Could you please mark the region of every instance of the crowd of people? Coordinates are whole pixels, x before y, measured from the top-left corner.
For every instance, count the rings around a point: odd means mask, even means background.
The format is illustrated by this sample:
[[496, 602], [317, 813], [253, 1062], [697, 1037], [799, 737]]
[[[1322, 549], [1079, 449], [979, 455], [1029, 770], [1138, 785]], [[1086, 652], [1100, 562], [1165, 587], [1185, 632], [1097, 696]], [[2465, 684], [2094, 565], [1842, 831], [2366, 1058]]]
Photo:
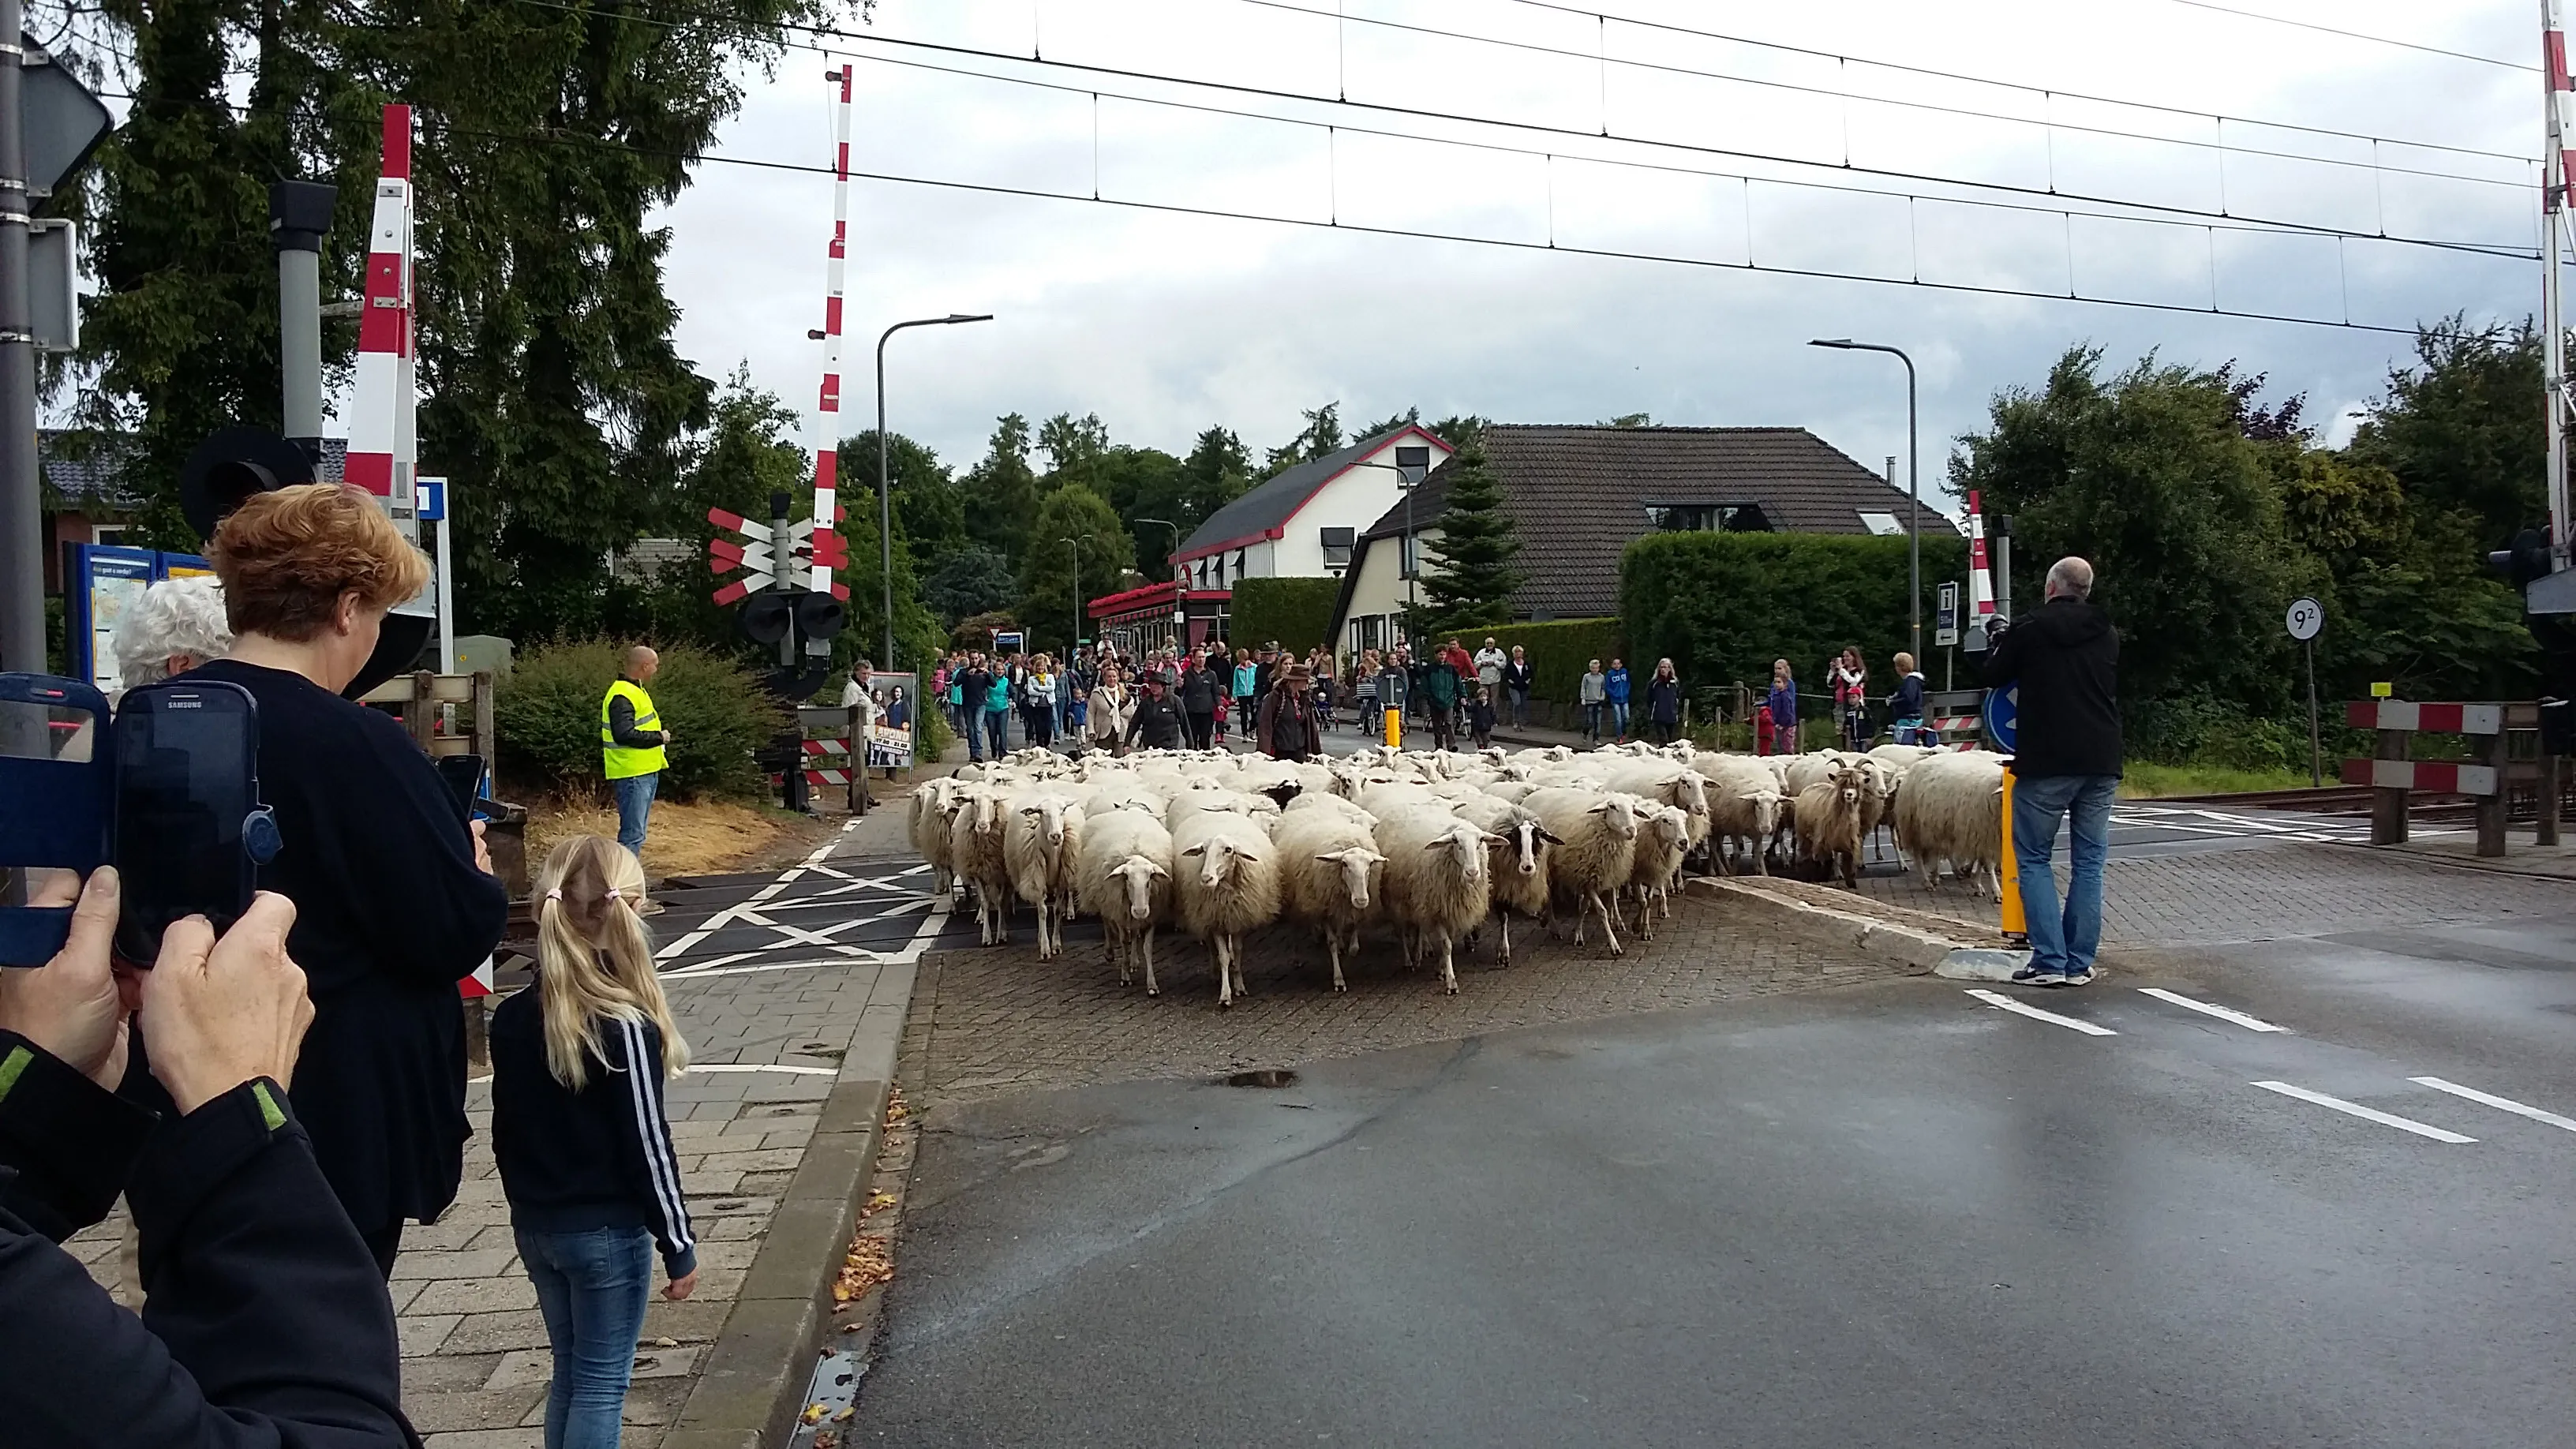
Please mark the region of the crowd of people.
[[1334, 658], [1320, 647], [1300, 656], [1274, 643], [1231, 648], [1219, 643], [1125, 655], [1107, 643], [1081, 646], [1064, 660], [1051, 653], [954, 651], [935, 665], [925, 687], [976, 761], [1003, 756], [1013, 748], [1013, 721], [1020, 746], [1120, 752], [1134, 746], [1223, 748], [1239, 737], [1269, 752], [1267, 719], [1277, 718], [1277, 700], [1293, 693], [1302, 704], [1285, 732], [1300, 758], [1321, 752], [1320, 735], [1337, 724]]

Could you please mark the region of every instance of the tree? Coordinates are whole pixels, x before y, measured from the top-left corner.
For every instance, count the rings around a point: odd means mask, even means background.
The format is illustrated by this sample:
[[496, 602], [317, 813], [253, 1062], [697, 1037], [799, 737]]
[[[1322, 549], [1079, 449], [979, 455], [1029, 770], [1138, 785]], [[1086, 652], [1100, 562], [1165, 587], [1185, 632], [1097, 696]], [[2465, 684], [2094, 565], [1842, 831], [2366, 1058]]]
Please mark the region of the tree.
[[1017, 598], [1017, 587], [1006, 558], [982, 544], [967, 543], [947, 551], [924, 579], [922, 587], [923, 602], [945, 623], [952, 625], [967, 617], [1009, 607]]
[[1427, 600], [1417, 633], [1500, 625], [1511, 620], [1511, 599], [1524, 575], [1511, 565], [1520, 548], [1511, 518], [1504, 510], [1501, 488], [1486, 460], [1480, 438], [1472, 437], [1441, 467], [1446, 486], [1444, 509], [1437, 522], [1438, 540], [1423, 545], [1432, 567], [1423, 569], [1419, 587]]
[[1343, 446], [1343, 436], [1338, 417], [1338, 402], [1329, 402], [1316, 409], [1303, 412], [1306, 426], [1286, 444], [1269, 450], [1265, 462], [1265, 473], [1272, 476], [1289, 467], [1319, 458], [1338, 450]]
[[1642, 412], [1617, 415], [1603, 421], [1595, 426], [1620, 429], [1634, 429], [1652, 427], [1653, 422], [1649, 413]]
[[1049, 456], [1049, 471], [1040, 484], [1042, 492], [1070, 483], [1077, 483], [1105, 493], [1099, 469], [1111, 447], [1108, 431], [1096, 413], [1078, 419], [1061, 412], [1040, 425], [1037, 446]]
[[[897, 432], [889, 435], [886, 464], [898, 542], [907, 550], [917, 569], [930, 570], [951, 551], [968, 542], [964, 494], [933, 450]], [[846, 506], [875, 506], [878, 463], [877, 431], [869, 429], [841, 439], [838, 454], [840, 492]]]
[[2099, 579], [2094, 597], [2122, 627], [2120, 696], [2136, 727], [2150, 703], [2196, 696], [2228, 709], [2266, 717], [2286, 710], [2293, 671], [2280, 617], [2291, 596], [2319, 583], [2315, 566], [2286, 536], [2281, 500], [2261, 445], [2243, 436], [2240, 401], [2219, 375], [2159, 364], [2152, 356], [2107, 381], [2099, 375], [2099, 349], [2078, 347], [2061, 356], [2038, 393], [2011, 387], [1994, 398], [1987, 431], [1965, 437], [1951, 467], [1953, 491], [1979, 490], [1986, 516], [2015, 516], [2016, 597], [2035, 607], [2041, 575], [2055, 558], [2075, 553], [2093, 561]]
[[[1134, 546], [1118, 515], [1104, 498], [1079, 484], [1069, 484], [1050, 493], [1040, 505], [1029, 531], [1029, 548], [1018, 569], [1019, 617], [1027, 624], [1033, 649], [1063, 650], [1070, 647], [1078, 609], [1089, 598], [1112, 592], [1134, 561]], [[1082, 597], [1077, 597], [1075, 573], [1077, 550]]]
[[2387, 394], [2373, 405], [2349, 448], [2356, 459], [2389, 469], [2418, 509], [2459, 513], [2469, 522], [2472, 548], [2501, 548], [2519, 529], [2538, 526], [2545, 514], [2546, 453], [2542, 411], [2533, 401], [2542, 395], [2541, 338], [2528, 320], [2513, 328], [2471, 328], [2456, 316], [2418, 331], [2415, 366], [2391, 369]]
[[1036, 475], [1029, 462], [1030, 432], [1025, 416], [1012, 412], [999, 418], [985, 457], [963, 479], [968, 537], [1016, 561], [1024, 555], [1040, 492]]
[[1464, 446], [1467, 440], [1482, 433], [1491, 420], [1478, 415], [1467, 414], [1454, 416], [1424, 425], [1426, 430], [1454, 449]]

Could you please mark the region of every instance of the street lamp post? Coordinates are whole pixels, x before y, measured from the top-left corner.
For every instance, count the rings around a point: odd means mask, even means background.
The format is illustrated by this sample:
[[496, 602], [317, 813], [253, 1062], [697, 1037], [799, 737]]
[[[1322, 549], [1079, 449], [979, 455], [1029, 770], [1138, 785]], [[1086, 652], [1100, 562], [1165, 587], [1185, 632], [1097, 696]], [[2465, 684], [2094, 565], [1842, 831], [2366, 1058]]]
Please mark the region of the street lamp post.
[[[1186, 646], [1186, 571], [1175, 573], [1175, 652]], [[1167, 569], [1171, 568], [1171, 555], [1177, 554], [1182, 540], [1181, 532], [1177, 523], [1161, 519], [1139, 517], [1135, 522], [1164, 527], [1172, 531], [1173, 545], [1166, 562]]]
[[1808, 345], [1825, 348], [1877, 352], [1896, 356], [1905, 366], [1907, 381], [1909, 445], [1909, 513], [1907, 523], [1909, 542], [1909, 614], [1911, 637], [1910, 649], [1918, 668], [1922, 667], [1920, 552], [1919, 525], [1919, 439], [1916, 370], [1908, 354], [1894, 346], [1858, 342], [1847, 339], [1813, 339]]
[[[892, 562], [889, 460], [885, 398], [885, 350], [887, 342], [898, 331], [917, 327], [971, 323], [993, 320], [992, 314], [951, 314], [943, 317], [909, 320], [892, 325], [882, 333], [876, 348], [876, 384], [879, 479], [884, 664], [882, 668], [895, 669], [892, 587]], [[831, 528], [834, 520], [816, 519], [817, 528]]]
[[1394, 473], [1405, 504], [1404, 531], [1399, 548], [1399, 569], [1407, 584], [1407, 596], [1405, 629], [1409, 641], [1414, 621], [1418, 614], [1418, 548], [1414, 531], [1413, 496], [1415, 482], [1402, 467], [1391, 463], [1367, 461], [1351, 464], [1352, 469], [1367, 468], [1383, 469]]
[[1071, 557], [1072, 562], [1074, 627], [1067, 650], [1068, 661], [1079, 648], [1084, 606], [1080, 584], [1080, 546], [1094, 540], [1094, 535], [1086, 533], [1078, 538], [1058, 538], [1058, 542], [1066, 545], [1072, 550]]

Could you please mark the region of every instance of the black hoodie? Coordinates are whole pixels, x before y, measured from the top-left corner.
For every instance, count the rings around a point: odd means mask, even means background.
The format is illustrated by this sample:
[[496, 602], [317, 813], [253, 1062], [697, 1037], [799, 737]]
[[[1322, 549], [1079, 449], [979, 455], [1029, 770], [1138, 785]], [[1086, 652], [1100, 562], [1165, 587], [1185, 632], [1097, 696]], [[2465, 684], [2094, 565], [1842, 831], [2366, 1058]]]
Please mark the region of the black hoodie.
[[2086, 601], [2058, 598], [2010, 626], [1984, 660], [1983, 675], [1990, 688], [2019, 681], [2015, 775], [2022, 777], [2119, 775], [2124, 760], [2115, 686], [2120, 638], [2105, 612]]

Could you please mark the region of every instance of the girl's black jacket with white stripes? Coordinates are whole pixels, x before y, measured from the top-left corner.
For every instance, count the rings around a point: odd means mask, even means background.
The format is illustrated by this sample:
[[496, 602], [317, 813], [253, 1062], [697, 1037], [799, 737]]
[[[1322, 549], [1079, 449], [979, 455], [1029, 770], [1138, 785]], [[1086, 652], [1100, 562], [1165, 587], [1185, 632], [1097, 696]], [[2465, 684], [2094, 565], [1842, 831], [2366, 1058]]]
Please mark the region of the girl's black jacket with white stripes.
[[495, 1010], [488, 1034], [493, 1070], [493, 1144], [514, 1227], [533, 1232], [577, 1232], [609, 1227], [649, 1228], [674, 1280], [694, 1270], [696, 1254], [663, 1102], [663, 1048], [659, 1030], [650, 1020], [600, 1020], [600, 1049], [581, 1092], [569, 1090], [548, 1069], [540, 984], [512, 995]]

